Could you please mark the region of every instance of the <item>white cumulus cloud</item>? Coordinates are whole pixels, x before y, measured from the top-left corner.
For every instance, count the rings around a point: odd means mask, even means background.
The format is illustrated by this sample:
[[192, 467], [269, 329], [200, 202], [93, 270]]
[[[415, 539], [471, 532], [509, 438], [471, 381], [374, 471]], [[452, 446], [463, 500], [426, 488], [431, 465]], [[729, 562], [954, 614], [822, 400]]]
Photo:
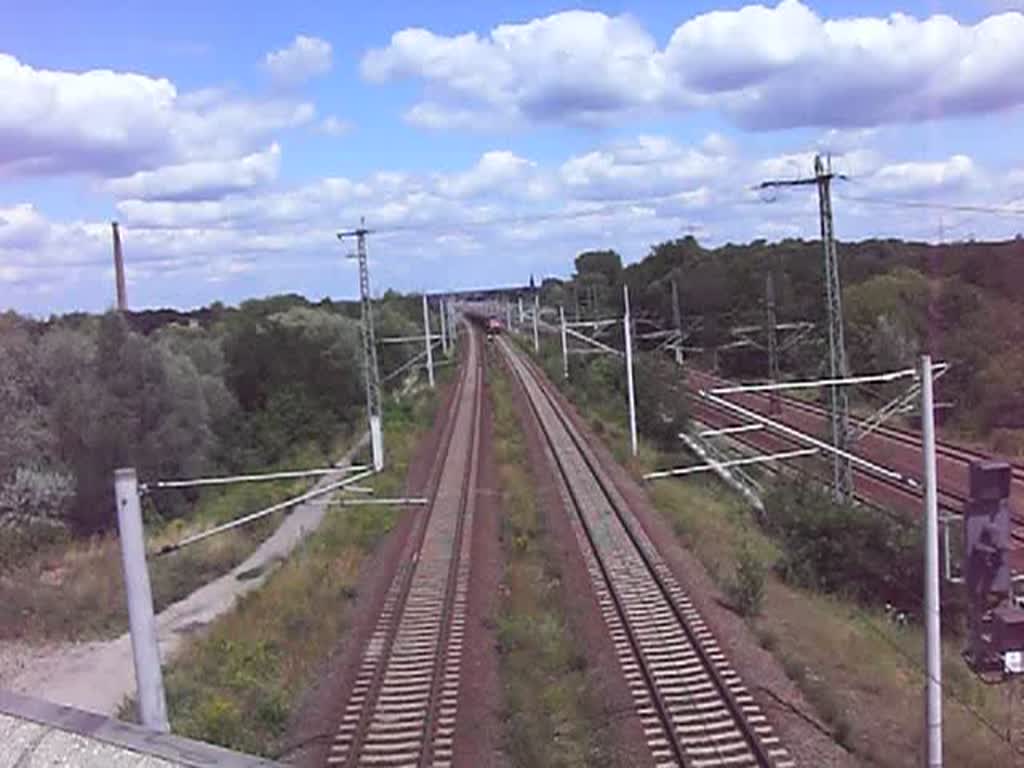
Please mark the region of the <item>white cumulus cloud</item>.
[[100, 70], [77, 72], [37, 69], [5, 54], [0, 54], [0, 92], [4, 101], [0, 114], [0, 177], [78, 173], [115, 177], [187, 162], [236, 158], [258, 149], [275, 132], [311, 121], [316, 114], [312, 104], [287, 100], [244, 100], [213, 89], [182, 95], [170, 80], [131, 73]]
[[323, 119], [317, 126], [318, 131], [329, 136], [338, 137], [349, 134], [354, 128], [353, 122], [332, 115]]
[[942, 14], [921, 19], [905, 14], [825, 18], [798, 0], [783, 0], [774, 6], [751, 5], [735, 10], [710, 12], [682, 21], [663, 49], [634, 18], [587, 11], [567, 11], [523, 23], [498, 25], [487, 34], [442, 35], [420, 27], [397, 31], [386, 46], [369, 51], [362, 59], [362, 75], [373, 83], [406, 78], [423, 83], [423, 98], [405, 113], [409, 122], [437, 129], [500, 124], [495, 118], [528, 122], [596, 122], [642, 111], [666, 114], [695, 109], [717, 110], [747, 128], [765, 130], [803, 126], [862, 127], [956, 115], [985, 113], [1024, 104], [1024, 45], [1024, 14], [1009, 11], [968, 24]]
[[468, 198], [487, 194], [496, 196], [528, 194], [541, 191], [540, 181], [536, 176], [536, 164], [507, 150], [495, 150], [484, 153], [473, 167], [467, 171], [439, 176], [437, 186], [440, 194], [456, 198]]
[[47, 235], [49, 225], [44, 217], [30, 203], [22, 203], [6, 208], [0, 208], [0, 249], [7, 248], [30, 248], [41, 244]]
[[441, 126], [450, 115], [457, 124], [467, 119], [461, 103], [502, 116], [542, 120], [567, 117], [586, 122], [631, 105], [640, 106], [656, 98], [661, 89], [659, 71], [653, 60], [657, 49], [653, 38], [630, 16], [611, 17], [599, 12], [567, 11], [523, 24], [500, 24], [485, 38], [472, 33], [449, 37], [416, 27], [395, 32], [388, 47], [369, 51], [362, 60], [362, 73], [373, 82], [402, 78], [424, 79], [435, 97], [415, 106], [407, 116], [412, 122]]
[[298, 35], [288, 47], [268, 53], [263, 63], [273, 79], [280, 84], [288, 86], [298, 85], [312, 78], [325, 74], [330, 71], [332, 64], [332, 47], [327, 41], [313, 36]]
[[895, 163], [883, 166], [867, 178], [867, 183], [874, 189], [882, 192], [909, 195], [956, 191], [962, 190], [978, 180], [981, 173], [971, 158], [961, 153], [940, 161], [911, 162]]
[[561, 179], [571, 193], [580, 199], [626, 199], [697, 191], [706, 182], [716, 177], [724, 177], [733, 165], [732, 146], [720, 136], [712, 133], [701, 148], [683, 147], [669, 139], [657, 136], [644, 136], [569, 158], [560, 168]]
[[110, 191], [118, 197], [157, 200], [199, 200], [223, 197], [228, 194], [266, 185], [275, 180], [279, 170], [281, 154], [280, 146], [276, 142], [265, 150], [238, 158], [200, 161], [165, 166], [151, 171], [140, 171], [130, 176], [111, 180], [108, 184]]
[[[126, 196], [116, 203], [128, 263], [139, 284], [130, 291], [133, 302], [188, 304], [202, 297], [239, 297], [291, 287], [290, 280], [303, 269], [311, 276], [302, 290], [351, 296], [356, 281], [342, 257], [351, 246], [337, 243], [335, 231], [364, 217], [372, 229], [375, 286], [402, 290], [496, 284], [569, 269], [573, 255], [588, 248], [616, 248], [629, 261], [640, 257], [655, 243], [693, 233], [708, 245], [761, 237], [818, 237], [817, 195], [813, 185], [777, 190], [770, 205], [750, 188], [760, 180], [811, 176], [815, 137], [787, 153], [769, 156], [738, 146], [731, 135], [713, 134], [689, 143], [666, 136], [647, 134], [602, 144], [555, 161], [542, 162], [501, 147], [484, 152], [461, 167], [439, 171], [383, 170], [352, 177], [334, 176], [298, 184], [261, 183], [259, 167], [276, 162], [274, 145], [246, 156], [250, 170], [228, 163], [180, 163], [162, 172], [129, 175], [114, 182]], [[853, 180], [834, 182], [835, 232], [844, 241], [874, 236], [937, 238], [939, 212], [900, 207], [900, 201], [950, 202], [967, 199], [980, 204], [1003, 205], [1021, 190], [1020, 171], [990, 169], [966, 154], [901, 156], [857, 146], [832, 156], [833, 169], [850, 174]], [[39, 207], [23, 203], [0, 206], [0, 295], [12, 306], [33, 306], [43, 312], [77, 305], [86, 289], [106, 303], [110, 292], [110, 222], [49, 219]], [[982, 236], [1013, 236], [1019, 221], [1012, 218], [972, 216], [971, 230]], [[948, 234], [961, 219], [947, 214], [942, 222]], [[39, 299], [36, 292], [52, 286], [51, 298]], [[204, 294], [202, 286], [212, 279], [218, 287]], [[244, 282], [243, 275], [260, 276], [255, 283]]]

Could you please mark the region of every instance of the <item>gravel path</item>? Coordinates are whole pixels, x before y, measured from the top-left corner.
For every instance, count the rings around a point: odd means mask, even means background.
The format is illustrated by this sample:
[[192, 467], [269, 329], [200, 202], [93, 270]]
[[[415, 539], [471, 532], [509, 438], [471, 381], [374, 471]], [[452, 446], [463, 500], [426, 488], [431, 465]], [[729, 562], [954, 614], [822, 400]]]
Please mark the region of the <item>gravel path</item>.
[[[6, 642], [0, 644], [0, 687], [105, 715], [115, 715], [121, 704], [136, 690], [130, 635], [126, 633], [113, 640], [40, 646]], [[232, 608], [237, 599], [261, 586], [277, 564], [286, 558], [305, 537], [320, 525], [329, 503], [329, 495], [295, 507], [273, 534], [237, 567], [168, 607], [157, 616], [161, 658], [165, 664], [178, 652], [189, 636]], [[349, 465], [354, 455], [366, 442], [365, 435], [337, 465], [340, 469]], [[341, 473], [324, 476], [317, 484], [318, 488], [342, 478]], [[248, 578], [239, 578], [240, 574], [259, 574]]]

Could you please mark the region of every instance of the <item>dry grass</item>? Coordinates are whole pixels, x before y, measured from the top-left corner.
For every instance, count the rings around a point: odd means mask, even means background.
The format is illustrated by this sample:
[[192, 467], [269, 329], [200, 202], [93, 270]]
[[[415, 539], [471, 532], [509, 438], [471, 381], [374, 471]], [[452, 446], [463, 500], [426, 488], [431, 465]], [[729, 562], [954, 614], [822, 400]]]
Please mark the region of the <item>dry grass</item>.
[[[127, 630], [119, 545], [114, 533], [83, 539], [57, 538], [14, 565], [0, 568], [0, 640], [81, 640], [114, 637]], [[231, 570], [254, 550], [279, 524], [285, 513], [278, 514], [212, 538], [170, 555], [150, 559], [150, 573], [156, 611], [182, 598], [209, 581]], [[300, 493], [311, 484], [307, 480], [268, 484], [248, 484], [203, 492], [191, 516], [164, 523], [156, 516], [152, 501], [146, 503], [148, 546], [152, 551], [209, 527]], [[297, 451], [289, 463], [293, 466], [320, 464], [323, 460], [312, 448]]]
[[501, 535], [505, 558], [502, 597], [497, 620], [504, 716], [504, 747], [512, 765], [527, 768], [548, 768], [607, 764], [607, 748], [603, 741], [604, 727], [589, 688], [585, 659], [567, 626], [560, 600], [558, 565], [546, 554], [543, 522], [537, 508], [521, 427], [513, 408], [508, 372], [495, 363], [490, 387], [495, 416], [495, 442], [501, 484], [503, 517]]

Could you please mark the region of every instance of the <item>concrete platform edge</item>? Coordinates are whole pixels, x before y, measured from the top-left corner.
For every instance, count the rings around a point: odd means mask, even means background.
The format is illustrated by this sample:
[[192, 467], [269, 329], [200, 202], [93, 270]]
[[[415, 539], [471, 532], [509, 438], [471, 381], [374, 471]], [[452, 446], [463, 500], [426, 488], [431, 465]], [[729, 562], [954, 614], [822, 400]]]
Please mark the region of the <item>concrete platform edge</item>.
[[186, 738], [152, 731], [138, 725], [120, 721], [98, 714], [58, 704], [10, 691], [0, 690], [0, 713], [18, 719], [32, 722], [53, 729], [74, 734], [109, 745], [145, 755], [157, 757], [187, 768], [276, 768], [279, 763]]

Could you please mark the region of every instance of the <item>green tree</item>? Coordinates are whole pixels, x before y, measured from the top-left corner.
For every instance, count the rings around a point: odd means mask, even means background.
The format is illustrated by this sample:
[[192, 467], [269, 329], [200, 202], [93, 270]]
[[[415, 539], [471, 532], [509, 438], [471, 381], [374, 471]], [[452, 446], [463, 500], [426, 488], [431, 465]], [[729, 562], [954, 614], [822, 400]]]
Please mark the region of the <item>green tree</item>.
[[993, 357], [983, 368], [978, 378], [977, 387], [982, 396], [978, 405], [982, 422], [986, 429], [1005, 428], [1024, 429], [1024, 351], [1014, 349]]
[[287, 447], [297, 441], [315, 439], [326, 449], [339, 426], [353, 418], [353, 405], [362, 401], [363, 386], [360, 369], [358, 324], [349, 318], [330, 311], [298, 306], [270, 315], [259, 315], [260, 307], [246, 305], [229, 324], [224, 346], [226, 383], [247, 415], [247, 439], [237, 442], [250, 444], [250, 449], [237, 457], [238, 463], [260, 463], [278, 460]]
[[620, 255], [613, 250], [582, 251], [575, 259], [575, 266], [577, 277], [598, 275], [602, 277], [605, 285], [613, 286], [619, 283], [622, 275], [622, 261]]
[[914, 268], [898, 267], [890, 272], [872, 277], [844, 291], [844, 310], [847, 334], [847, 345], [853, 369], [857, 371], [879, 371], [890, 370], [914, 364], [926, 332], [929, 290], [925, 277]]

